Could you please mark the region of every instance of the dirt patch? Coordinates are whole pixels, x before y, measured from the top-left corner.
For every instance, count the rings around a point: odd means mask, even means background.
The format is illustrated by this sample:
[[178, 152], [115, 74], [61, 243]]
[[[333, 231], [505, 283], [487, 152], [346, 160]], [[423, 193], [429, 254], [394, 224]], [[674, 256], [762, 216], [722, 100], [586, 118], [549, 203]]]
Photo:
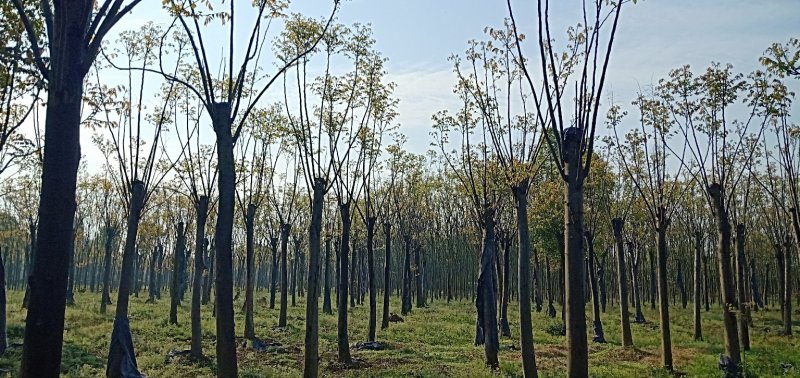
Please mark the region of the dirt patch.
[[353, 357], [351, 363], [343, 363], [336, 361], [334, 361], [328, 364], [328, 370], [334, 372], [339, 372], [347, 370], [352, 370], [365, 369], [371, 366], [364, 360], [359, 358]]
[[603, 354], [603, 360], [610, 362], [617, 361], [627, 361], [632, 362], [641, 361], [645, 359], [654, 357], [657, 358], [661, 358], [651, 353], [651, 352], [634, 347], [622, 347], [618, 348], [614, 348]]

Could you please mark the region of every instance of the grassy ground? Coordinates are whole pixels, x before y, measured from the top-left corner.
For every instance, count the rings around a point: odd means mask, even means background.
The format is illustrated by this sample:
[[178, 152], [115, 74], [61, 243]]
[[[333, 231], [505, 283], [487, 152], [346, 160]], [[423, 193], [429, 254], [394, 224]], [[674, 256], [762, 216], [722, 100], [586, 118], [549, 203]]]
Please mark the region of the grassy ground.
[[[472, 303], [435, 301], [426, 308], [413, 310], [403, 323], [392, 324], [388, 330], [378, 330], [377, 339], [388, 343], [390, 349], [382, 351], [353, 351], [353, 356], [361, 362], [357, 368], [347, 368], [336, 363], [336, 315], [321, 315], [320, 359], [322, 376], [446, 376], [475, 377], [494, 376], [483, 366], [483, 348], [473, 346], [475, 316]], [[140, 370], [150, 377], [195, 377], [213, 376], [215, 371], [213, 357], [209, 363], [190, 363], [180, 360], [165, 361], [168, 351], [188, 349], [190, 337], [188, 301], [179, 311], [179, 326], [167, 324], [169, 301], [165, 298], [155, 304], [144, 304], [144, 298], [132, 298], [130, 319]], [[256, 333], [260, 339], [281, 343], [281, 349], [257, 353], [242, 340], [238, 351], [240, 377], [288, 377], [302, 375], [304, 325], [302, 300], [288, 310], [289, 327], [276, 329], [278, 310], [269, 310], [262, 300], [269, 293], [260, 291], [256, 296], [258, 305], [255, 313]], [[103, 376], [113, 320], [113, 305], [106, 316], [99, 314], [99, 294], [80, 293], [76, 297], [77, 305], [67, 309], [62, 369], [65, 376], [78, 377]], [[618, 308], [610, 306], [603, 315], [607, 344], [590, 343], [590, 370], [593, 377], [616, 377], [669, 376], [660, 367], [660, 344], [657, 324], [632, 325], [635, 349], [620, 348]], [[703, 315], [704, 341], [692, 341], [691, 309], [671, 306], [673, 351], [676, 370], [689, 376], [720, 376], [717, 366], [719, 354], [724, 352], [720, 309], [714, 308]], [[797, 338], [779, 336], [779, 312], [773, 310], [754, 313], [751, 336], [753, 349], [745, 355], [748, 376], [800, 376], [800, 351]], [[560, 322], [534, 312], [536, 357], [540, 376], [551, 377], [563, 376], [566, 357], [564, 337], [551, 335], [545, 331]], [[8, 309], [8, 334], [11, 347], [5, 356], [0, 357], [0, 368], [13, 374], [19, 367], [25, 313], [20, 308], [22, 293], [10, 291]], [[520, 376], [521, 368], [518, 338], [501, 339], [501, 376]], [[366, 340], [368, 309], [367, 304], [349, 310], [350, 343]], [[211, 306], [203, 306], [203, 345], [206, 355], [214, 356], [214, 320], [211, 316]], [[512, 305], [509, 311], [513, 335], [518, 337], [516, 307]], [[237, 310], [236, 335], [243, 334], [243, 315]], [[650, 322], [656, 319], [656, 313], [647, 307], [645, 315]], [[392, 309], [399, 308], [393, 297]], [[239, 299], [236, 310], [242, 307]]]

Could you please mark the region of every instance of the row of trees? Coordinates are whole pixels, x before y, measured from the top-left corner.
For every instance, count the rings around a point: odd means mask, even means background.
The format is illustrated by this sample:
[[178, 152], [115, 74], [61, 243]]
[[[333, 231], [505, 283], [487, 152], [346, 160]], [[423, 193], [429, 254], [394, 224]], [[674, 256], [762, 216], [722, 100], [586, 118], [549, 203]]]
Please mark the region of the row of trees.
[[[397, 102], [369, 26], [337, 24], [338, 0], [323, 20], [287, 14], [288, 2], [255, 1], [247, 41], [234, 40], [239, 19], [233, 2], [217, 11], [207, 2], [163, 2], [173, 22], [120, 33], [114, 43], [103, 43], [113, 26], [140, 2], [116, 0], [70, 4], [14, 0], [1, 8], [7, 48], [3, 53], [4, 127], [0, 140], [0, 168], [21, 167], [4, 192], [8, 275], [16, 288], [29, 276], [25, 302], [28, 313], [21, 375], [50, 377], [59, 373], [65, 308], [78, 284], [101, 291], [101, 312], [117, 291], [115, 319], [107, 370], [108, 376], [138, 375], [128, 321], [128, 297], [145, 286], [154, 301], [168, 281], [172, 301], [170, 321], [176, 323], [178, 303], [191, 284], [192, 356], [202, 358], [200, 308], [210, 301], [213, 277], [218, 376], [237, 376], [234, 326], [234, 286], [244, 291], [245, 336], [254, 339], [254, 290], [269, 287], [272, 308], [280, 286], [279, 325], [285, 326], [289, 291], [306, 295], [304, 375], [318, 376], [318, 309], [332, 313], [331, 293], [337, 293], [338, 361], [350, 364], [347, 307], [369, 295], [369, 342], [376, 339], [378, 287], [383, 286], [382, 328], [388, 326], [390, 291], [399, 290], [404, 314], [434, 298], [472, 297], [476, 305], [476, 344], [483, 344], [488, 366], [498, 368], [499, 337], [512, 335], [506, 308], [512, 297], [520, 301], [519, 333], [525, 376], [537, 376], [530, 306], [555, 315], [554, 301], [561, 303], [568, 350], [567, 375], [588, 376], [587, 301], [592, 297], [594, 342], [605, 341], [599, 314], [608, 298], [619, 298], [624, 346], [632, 345], [627, 301], [633, 301], [640, 322], [642, 297], [659, 306], [663, 367], [672, 369], [669, 312], [670, 290], [687, 306], [689, 289], [694, 291], [695, 337], [701, 337], [700, 298], [720, 304], [725, 316], [725, 343], [731, 372], [741, 364], [741, 349], [748, 349], [749, 312], [761, 301], [760, 281], [768, 298], [780, 298], [786, 333], [791, 333], [792, 259], [800, 233], [797, 211], [797, 133], [790, 120], [792, 94], [779, 77], [797, 74], [796, 41], [771, 47], [763, 61], [771, 71], [743, 76], [718, 63], [698, 75], [687, 66], [675, 70], [632, 102], [639, 125], [627, 128], [625, 108], [612, 102], [604, 107], [601, 100], [623, 2], [596, 1], [584, 4], [585, 21], [567, 31], [565, 48], [557, 48], [549, 23], [549, 2], [538, 2], [534, 59], [526, 59], [527, 44], [508, 1], [509, 18], [500, 29], [487, 29], [487, 41], [471, 41], [465, 55], [452, 57], [460, 107], [433, 115], [434, 150], [426, 157], [403, 151], [404, 138], [396, 132]], [[81, 126], [92, 128], [106, 175], [79, 174]], [[38, 103], [46, 92], [43, 147], [17, 130], [27, 121], [38, 131]], [[223, 57], [215, 57], [211, 33], [227, 32]], [[269, 88], [284, 87], [277, 103], [265, 105]], [[282, 20], [283, 31], [269, 43], [271, 21]], [[601, 144], [597, 132], [604, 119], [611, 131]], [[472, 275], [459, 268], [465, 262], [478, 269]], [[278, 68], [267, 73], [268, 55]], [[774, 257], [758, 251], [771, 244]], [[770, 269], [783, 273], [771, 281]], [[166, 281], [165, 262], [173, 271]], [[210, 122], [213, 138], [204, 132]]]

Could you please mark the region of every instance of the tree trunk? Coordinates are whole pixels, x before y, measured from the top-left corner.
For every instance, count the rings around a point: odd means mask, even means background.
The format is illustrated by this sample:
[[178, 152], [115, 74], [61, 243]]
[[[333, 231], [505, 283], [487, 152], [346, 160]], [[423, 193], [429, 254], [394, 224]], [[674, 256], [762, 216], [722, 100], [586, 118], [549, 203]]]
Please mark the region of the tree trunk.
[[7, 307], [6, 286], [6, 279], [5, 266], [2, 254], [2, 248], [0, 248], [0, 356], [4, 355], [8, 346], [7, 339], [7, 318], [6, 311]]
[[[122, 375], [124, 365], [131, 363], [135, 369], [137, 365], [132, 343], [128, 344], [124, 340], [131, 340], [129, 327], [120, 327], [120, 324], [128, 324], [128, 307], [134, 272], [134, 265], [136, 258], [136, 243], [141, 213], [145, 199], [145, 183], [139, 180], [134, 180], [130, 187], [130, 199], [128, 213], [126, 238], [123, 253], [115, 317], [106, 372], [108, 377], [118, 377]], [[123, 334], [122, 339], [113, 335]]]
[[583, 189], [583, 174], [581, 166], [581, 129], [572, 127], [565, 130], [563, 138], [563, 156], [566, 179], [565, 183], [564, 234], [565, 249], [564, 280], [564, 291], [565, 299], [564, 306], [567, 346], [568, 350], [567, 365], [567, 375], [571, 377], [588, 377], [588, 353], [585, 306], [585, 282], [584, 253], [583, 234], [584, 230]]
[[107, 224], [106, 229], [105, 252], [103, 274], [103, 286], [102, 290], [100, 312], [105, 315], [106, 311], [106, 305], [111, 304], [110, 295], [111, 273], [111, 268], [113, 245], [113, 238], [118, 234], [116, 228]]
[[74, 291], [76, 270], [75, 263], [75, 244], [77, 233], [77, 229], [74, 229], [72, 237], [72, 241], [70, 245], [69, 256], [69, 263], [68, 280], [66, 294], [66, 305], [74, 305]]
[[404, 242], [404, 249], [405, 255], [404, 262], [403, 275], [402, 298], [401, 311], [402, 315], [408, 314], [411, 310], [411, 250], [411, 245], [412, 241], [410, 235], [407, 234], [403, 236]]
[[254, 226], [256, 210], [256, 206], [251, 203], [248, 204], [245, 216], [246, 240], [246, 277], [245, 300], [245, 316], [244, 339], [255, 339], [255, 330], [253, 317], [254, 303], [255, 266], [254, 255]]
[[634, 250], [634, 245], [631, 241], [627, 243], [629, 252], [632, 257], [631, 266], [632, 264], [632, 272], [631, 272], [634, 295], [634, 304], [636, 313], [635, 316], [635, 323], [645, 323], [646, 320], [641, 310], [642, 309], [641, 302], [641, 296], [639, 278], [639, 266], [641, 257]]
[[348, 296], [348, 289], [349, 281], [348, 277], [351, 219], [349, 203], [343, 203], [339, 205], [342, 224], [340, 247], [340, 275], [338, 293], [338, 327], [337, 331], [338, 339], [338, 362], [348, 364], [352, 363], [349, 347], [349, 343], [347, 326], [348, 316], [347, 312]]
[[233, 300], [232, 234], [234, 219], [235, 183], [235, 162], [233, 154], [234, 143], [231, 128], [231, 104], [227, 102], [216, 102], [211, 105], [211, 114], [217, 141], [218, 179], [218, 188], [219, 194], [217, 220], [215, 229], [216, 259], [215, 295], [216, 303], [216, 334], [217, 376], [223, 378], [234, 377], [238, 375], [234, 321]]
[[[503, 288], [501, 302], [501, 328], [503, 336], [511, 337], [511, 333], [508, 318], [508, 305], [510, 300], [511, 292], [510, 281], [511, 277], [510, 270], [510, 260], [511, 246], [512, 242], [509, 235], [503, 243], [503, 271], [504, 273], [502, 281], [502, 286]], [[530, 282], [530, 278], [528, 274], [528, 283]], [[530, 293], [529, 297], [528, 301], [530, 301]]]
[[319, 363], [319, 324], [318, 320], [319, 316], [318, 300], [320, 292], [319, 277], [322, 219], [326, 182], [320, 178], [315, 178], [314, 182], [310, 225], [309, 226], [309, 259], [306, 302], [306, 313], [304, 377], [313, 378], [318, 377]]
[[592, 295], [593, 321], [593, 332], [594, 330], [593, 342], [602, 343], [606, 342], [604, 335], [602, 323], [600, 316], [599, 290], [598, 283], [595, 271], [595, 267], [594, 238], [593, 234], [590, 230], [586, 230], [585, 233], [586, 244], [588, 248], [588, 262], [590, 286]]
[[[207, 261], [208, 261], [210, 266], [208, 269], [208, 278], [204, 281], [203, 300], [203, 304], [208, 304], [210, 300], [212, 287], [212, 282], [215, 281], [216, 274], [215, 273], [216, 246], [213, 240], [209, 244], [208, 252], [209, 252]], [[212, 312], [212, 316], [215, 316], [215, 312], [216, 311]], [[216, 298], [214, 304], [215, 302], [214, 308], [216, 305]]]
[[280, 237], [281, 269], [281, 290], [280, 299], [279, 320], [278, 327], [286, 327], [287, 323], [288, 297], [288, 242], [291, 226], [285, 223], [281, 225]]
[[783, 245], [784, 269], [784, 288], [783, 293], [784, 295], [782, 299], [783, 303], [783, 335], [792, 335], [792, 294], [793, 282], [792, 273], [791, 244], [787, 238]]
[[275, 305], [276, 294], [277, 288], [277, 281], [279, 272], [278, 259], [278, 250], [277, 246], [278, 242], [278, 238], [274, 237], [270, 237], [270, 248], [272, 255], [272, 259], [270, 279], [270, 309], [274, 309]]
[[385, 222], [383, 227], [385, 242], [384, 278], [383, 302], [382, 321], [381, 329], [386, 329], [389, 325], [389, 301], [391, 292], [390, 287], [390, 277], [391, 247], [391, 223]]
[[625, 221], [621, 218], [615, 218], [611, 220], [615, 244], [615, 250], [617, 257], [618, 278], [619, 290], [620, 315], [621, 319], [622, 347], [629, 347], [633, 346], [632, 336], [630, 324], [628, 304], [628, 291], [625, 255], [622, 234]]
[[[520, 337], [522, 356], [523, 376], [529, 378], [538, 376], [535, 356], [531, 315], [530, 280], [530, 242], [527, 205], [529, 184], [527, 178], [518, 186], [512, 188], [516, 208], [518, 243], [518, 279], [520, 330]], [[508, 250], [506, 252], [505, 260], [506, 268], [506, 276], [510, 275]], [[508, 287], [508, 280], [504, 286]]]
[[[368, 335], [368, 341], [375, 341], [376, 327], [377, 317], [376, 288], [374, 266], [374, 233], [376, 218], [374, 217], [369, 217], [366, 219], [367, 237], [367, 262], [368, 276], [369, 298], [369, 312]], [[421, 290], [419, 287], [418, 292]]]
[[326, 236], [325, 246], [324, 269], [324, 278], [323, 311], [325, 314], [332, 315], [331, 289], [330, 254], [332, 246], [331, 247], [332, 241], [330, 235]]
[[713, 183], [706, 189], [712, 199], [713, 210], [717, 220], [717, 229], [718, 235], [717, 252], [718, 256], [720, 291], [723, 296], [724, 303], [722, 303], [726, 352], [732, 363], [738, 366], [741, 361], [740, 349], [735, 310], [737, 306], [730, 256], [731, 242], [731, 227], [722, 189], [719, 184]]
[[667, 284], [667, 243], [666, 239], [667, 229], [670, 223], [670, 219], [668, 219], [665, 207], [658, 207], [656, 217], [657, 241], [657, 260], [658, 270], [657, 274], [658, 284], [658, 293], [662, 354], [662, 364], [665, 369], [669, 371], [673, 371], [673, 364], [669, 318], [669, 300]]
[[208, 208], [209, 200], [207, 196], [200, 196], [195, 204], [197, 215], [195, 238], [195, 249], [194, 276], [192, 289], [191, 310], [191, 328], [192, 332], [191, 341], [191, 356], [198, 360], [203, 357], [202, 346], [201, 307], [201, 293], [203, 286], [203, 277], [206, 269], [204, 259], [207, 241], [205, 237], [205, 228], [207, 220]]
[[[754, 306], [753, 309], [756, 311], [764, 307], [764, 304], [761, 292], [758, 285], [758, 280], [756, 268], [755, 259], [751, 257], [749, 266], [750, 280], [750, 288]], [[769, 277], [768, 273], [766, 277]]]
[[176, 231], [176, 242], [173, 261], [173, 271], [170, 292], [170, 307], [169, 320], [170, 324], [178, 325], [177, 311], [180, 304], [180, 298], [179, 294], [182, 278], [183, 278], [180, 272], [180, 268], [183, 263], [182, 261], [185, 255], [186, 241], [185, 226], [183, 222], [179, 222]]
[[703, 251], [702, 238], [701, 234], [698, 230], [695, 234], [694, 272], [694, 296], [693, 300], [694, 330], [694, 340], [702, 340], [701, 313], [701, 294], [702, 284], [704, 281], [702, 273], [702, 262], [701, 260]]
[[493, 279], [493, 268], [495, 248], [495, 209], [485, 208], [482, 215], [483, 233], [482, 251], [480, 261], [480, 268], [478, 278], [476, 303], [477, 321], [476, 344], [483, 344], [486, 358], [486, 365], [493, 370], [499, 369], [498, 353], [499, 347], [496, 307], [496, 302]]
[[81, 110], [83, 103], [83, 83], [88, 67], [84, 67], [87, 58], [85, 45], [87, 16], [79, 7], [56, 3], [54, 26], [55, 32], [49, 43], [51, 56], [45, 121], [41, 187], [39, 198], [37, 242], [33, 257], [32, 272], [29, 277], [30, 290], [20, 373], [22, 377], [53, 377], [60, 375], [68, 269], [68, 258], [76, 205], [75, 195], [80, 153]]
[[423, 267], [421, 261], [421, 246], [418, 242], [414, 247], [414, 266], [413, 273], [415, 278], [416, 300], [416, 307], [421, 308], [426, 306], [424, 294], [424, 283], [423, 276], [424, 272]]
[[736, 231], [735, 241], [736, 251], [736, 270], [737, 278], [736, 282], [740, 315], [738, 320], [739, 328], [738, 328], [741, 346], [744, 351], [750, 350], [750, 341], [748, 324], [750, 315], [747, 297], [747, 291], [745, 282], [746, 276], [745, 241], [745, 224], [736, 224]]

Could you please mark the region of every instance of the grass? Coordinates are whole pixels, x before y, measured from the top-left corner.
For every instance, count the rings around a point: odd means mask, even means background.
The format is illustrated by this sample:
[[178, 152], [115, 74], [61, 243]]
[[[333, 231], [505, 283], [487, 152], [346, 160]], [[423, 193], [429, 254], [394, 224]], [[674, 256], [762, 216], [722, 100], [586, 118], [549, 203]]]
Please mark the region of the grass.
[[[353, 357], [362, 363], [357, 367], [345, 367], [336, 363], [336, 316], [321, 314], [320, 325], [321, 376], [352, 377], [430, 377], [447, 376], [470, 377], [521, 376], [521, 354], [517, 338], [501, 338], [500, 371], [492, 374], [485, 366], [482, 347], [473, 346], [475, 311], [471, 301], [455, 302], [432, 301], [429, 307], [413, 310], [402, 323], [394, 323], [386, 330], [378, 330], [377, 340], [388, 343], [389, 349], [381, 351], [352, 351]], [[203, 377], [215, 375], [215, 362], [192, 363], [181, 360], [166, 361], [168, 351], [188, 349], [190, 337], [188, 297], [179, 311], [179, 325], [168, 325], [169, 300], [163, 299], [154, 304], [144, 304], [144, 298], [131, 298], [130, 318], [139, 369], [149, 377]], [[256, 352], [244, 339], [239, 339], [238, 360], [240, 377], [292, 377], [302, 375], [304, 327], [304, 299], [298, 298], [298, 307], [289, 307], [287, 328], [276, 328], [278, 309], [269, 310], [260, 299], [267, 296], [268, 292], [256, 292], [256, 334], [261, 339], [281, 343], [278, 351]], [[77, 293], [75, 306], [67, 308], [62, 365], [62, 376], [85, 377], [103, 376], [113, 322], [113, 304], [105, 315], [99, 313], [99, 293]], [[602, 316], [607, 344], [590, 343], [590, 373], [597, 377], [618, 377], [668, 376], [672, 375], [660, 368], [660, 341], [657, 323], [632, 324], [635, 349], [620, 347], [619, 314], [617, 307], [609, 306]], [[694, 377], [721, 376], [717, 366], [719, 355], [724, 351], [720, 308], [703, 313], [703, 341], [694, 341], [691, 308], [671, 307], [671, 328], [675, 368], [678, 373]], [[752, 350], [744, 354], [747, 377], [800, 376], [800, 350], [797, 338], [777, 335], [781, 325], [779, 310], [755, 312], [751, 330]], [[566, 350], [563, 336], [549, 334], [544, 330], [560, 322], [560, 318], [550, 319], [543, 313], [533, 313], [537, 365], [541, 377], [565, 376]], [[16, 372], [19, 368], [25, 311], [20, 308], [22, 292], [8, 292], [8, 323], [9, 351], [0, 358], [0, 371]], [[363, 341], [367, 335], [368, 305], [349, 308], [350, 342]], [[203, 348], [207, 356], [214, 357], [214, 320], [211, 316], [211, 306], [203, 306]], [[236, 306], [236, 335], [243, 335], [243, 317], [240, 299]], [[509, 311], [513, 336], [518, 337], [516, 306], [512, 305]], [[648, 306], [644, 313], [649, 321], [658, 317]], [[587, 306], [587, 329], [591, 333], [591, 306]], [[398, 309], [399, 303], [393, 298], [392, 309]]]

